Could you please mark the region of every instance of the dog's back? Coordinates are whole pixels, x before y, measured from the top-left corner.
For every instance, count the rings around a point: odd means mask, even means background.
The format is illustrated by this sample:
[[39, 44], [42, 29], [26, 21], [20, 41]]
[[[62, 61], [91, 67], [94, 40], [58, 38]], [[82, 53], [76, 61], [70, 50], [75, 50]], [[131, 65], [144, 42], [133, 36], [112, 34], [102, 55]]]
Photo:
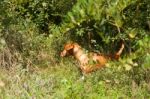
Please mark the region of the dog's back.
[[[66, 56], [68, 54], [72, 55], [79, 61], [81, 70], [85, 73], [88, 73], [98, 69], [104, 66], [105, 66], [105, 65], [109, 59], [113, 60], [115, 60], [113, 59], [118, 60], [124, 48], [124, 44], [122, 41], [121, 47], [118, 52], [117, 52], [113, 55], [105, 55], [97, 53], [93, 53], [93, 52], [87, 54], [77, 43], [66, 44], [62, 53], [61, 52], [61, 56]], [[95, 61], [95, 64], [91, 64], [89, 63], [90, 61], [91, 59], [94, 63]]]

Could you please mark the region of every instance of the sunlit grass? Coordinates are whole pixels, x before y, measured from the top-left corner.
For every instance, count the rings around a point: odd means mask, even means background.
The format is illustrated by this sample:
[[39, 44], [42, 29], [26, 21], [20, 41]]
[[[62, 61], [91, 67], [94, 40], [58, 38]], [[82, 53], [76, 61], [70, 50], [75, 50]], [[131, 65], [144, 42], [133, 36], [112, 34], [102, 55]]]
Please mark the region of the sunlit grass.
[[28, 98], [39, 99], [91, 99], [97, 99], [101, 98], [110, 99], [116, 99], [121, 98], [125, 99], [130, 98], [135, 98], [137, 99], [146, 98], [150, 96], [148, 93], [147, 88], [145, 83], [142, 84], [138, 86], [136, 84], [135, 86], [131, 83], [132, 81], [129, 76], [123, 74], [126, 74], [123, 72], [121, 73], [111, 68], [104, 68], [90, 74], [84, 75], [84, 79], [82, 79], [82, 75], [76, 66], [78, 65], [77, 63], [71, 60], [67, 61], [68, 60], [62, 60], [60, 63], [54, 66], [49, 66], [48, 68], [44, 69], [40, 69], [32, 71], [32, 72], [27, 69], [24, 69], [20, 67], [22, 66], [17, 66], [10, 72], [2, 70], [1, 71], [0, 75], [1, 79], [0, 80], [5, 84], [4, 86], [0, 86], [0, 95], [1, 99], [12, 99], [12, 97], [15, 99], [21, 98], [30, 99]]

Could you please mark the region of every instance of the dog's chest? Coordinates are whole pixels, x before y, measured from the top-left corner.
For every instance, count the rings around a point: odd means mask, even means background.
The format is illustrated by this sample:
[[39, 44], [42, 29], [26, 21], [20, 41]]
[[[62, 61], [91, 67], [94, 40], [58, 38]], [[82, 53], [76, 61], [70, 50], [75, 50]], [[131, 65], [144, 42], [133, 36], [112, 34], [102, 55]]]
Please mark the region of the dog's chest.
[[89, 60], [87, 53], [82, 49], [79, 49], [75, 48], [74, 50], [74, 54], [77, 60], [80, 60], [78, 61], [82, 64], [87, 64]]

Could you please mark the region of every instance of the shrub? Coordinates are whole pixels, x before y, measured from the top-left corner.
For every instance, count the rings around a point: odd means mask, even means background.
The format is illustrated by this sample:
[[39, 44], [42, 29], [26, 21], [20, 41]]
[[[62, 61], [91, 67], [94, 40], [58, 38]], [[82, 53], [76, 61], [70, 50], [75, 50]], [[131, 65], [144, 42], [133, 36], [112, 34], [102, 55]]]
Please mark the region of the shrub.
[[99, 43], [110, 46], [117, 46], [113, 43], [120, 40], [121, 39], [125, 40], [129, 49], [131, 49], [131, 45], [135, 44], [138, 40], [143, 38], [144, 35], [147, 35], [146, 31], [150, 28], [145, 28], [149, 25], [147, 23], [149, 19], [149, 5], [148, 1], [128, 0], [125, 1], [123, 0], [108, 1], [102, 0], [78, 0], [77, 2], [72, 9], [67, 15], [64, 20], [62, 27], [61, 32], [65, 32], [69, 30], [75, 32], [75, 35], [81, 36], [83, 39], [87, 37], [87, 35], [94, 35], [89, 39], [92, 39], [96, 40], [98, 44]]

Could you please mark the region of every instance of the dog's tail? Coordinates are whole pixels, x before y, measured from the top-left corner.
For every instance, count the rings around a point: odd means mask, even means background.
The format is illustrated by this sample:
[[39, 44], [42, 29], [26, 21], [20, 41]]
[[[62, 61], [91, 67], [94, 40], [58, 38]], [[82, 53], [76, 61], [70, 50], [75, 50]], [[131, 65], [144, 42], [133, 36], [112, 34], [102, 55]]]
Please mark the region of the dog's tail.
[[118, 60], [123, 51], [124, 47], [125, 47], [124, 42], [125, 41], [121, 41], [121, 46], [118, 52], [117, 51], [114, 55], [110, 55], [110, 58], [113, 59]]

